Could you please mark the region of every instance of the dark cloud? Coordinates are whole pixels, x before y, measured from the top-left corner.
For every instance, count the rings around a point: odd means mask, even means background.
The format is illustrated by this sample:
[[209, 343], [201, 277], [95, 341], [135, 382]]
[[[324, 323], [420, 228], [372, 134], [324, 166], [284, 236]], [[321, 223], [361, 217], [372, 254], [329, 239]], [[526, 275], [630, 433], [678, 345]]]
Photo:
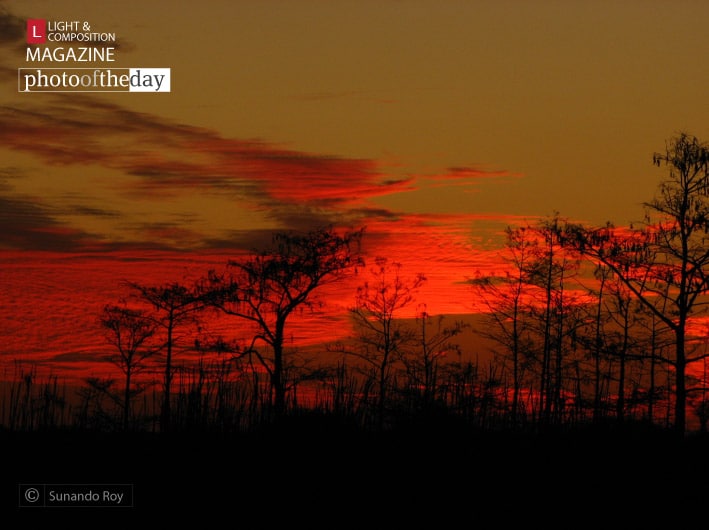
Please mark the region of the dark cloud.
[[228, 230], [224, 236], [217, 238], [209, 238], [204, 240], [205, 247], [212, 249], [242, 249], [248, 251], [254, 250], [258, 251], [266, 248], [273, 242], [274, 229], [254, 228], [252, 229]]
[[74, 229], [67, 225], [58, 221], [55, 212], [34, 199], [24, 198], [13, 198], [0, 196], [0, 242], [0, 247], [16, 249], [66, 251], [77, 250], [96, 245], [96, 238], [82, 231]]
[[121, 216], [120, 212], [114, 210], [110, 210], [84, 205], [75, 204], [67, 206], [66, 212], [67, 214], [104, 218], [116, 218]]
[[[49, 164], [69, 165], [98, 164], [138, 177], [139, 181], [130, 183], [135, 193], [159, 196], [193, 192], [197, 188], [206, 192], [236, 194], [272, 207], [282, 204], [326, 204], [332, 207], [365, 200], [370, 197], [392, 193], [410, 186], [410, 181], [385, 179], [379, 174], [373, 161], [304, 153], [282, 149], [264, 142], [223, 138], [214, 132], [128, 111], [120, 107], [89, 99], [68, 99], [64, 96], [58, 96], [40, 108], [0, 107], [0, 140], [5, 146], [38, 155]], [[126, 182], [122, 191], [129, 195], [133, 193]]]
[[153, 222], [149, 223], [133, 224], [131, 228], [138, 234], [140, 239], [150, 243], [151, 247], [157, 249], [184, 248], [198, 248], [203, 247], [204, 234], [195, 231], [188, 228], [186, 223], [165, 221], [166, 222]]
[[10, 13], [6, 7], [0, 5], [0, 46], [4, 46], [10, 44], [20, 44], [24, 41], [26, 28], [26, 21], [19, 17]]
[[[213, 131], [172, 122], [155, 116], [129, 111], [117, 105], [89, 98], [68, 98], [64, 95], [50, 95], [40, 106], [0, 106], [0, 139], [6, 147], [35, 154], [51, 165], [99, 165], [136, 178], [114, 180], [114, 191], [128, 197], [154, 201], [177, 196], [211, 195], [246, 201], [287, 229], [302, 229], [335, 224], [361, 217], [363, 210], [353, 214], [350, 210], [363, 208], [369, 198], [412, 189], [413, 180], [385, 178], [379, 173], [374, 161], [304, 153], [279, 147], [262, 141], [224, 138]], [[143, 226], [143, 235], [150, 241], [204, 241], [204, 235], [193, 232], [184, 225]], [[89, 205], [83, 200], [72, 214], [110, 217], [116, 213]]]
[[60, 219], [68, 214], [74, 214], [104, 217], [120, 217], [117, 212], [89, 207], [49, 207], [37, 198], [0, 195], [0, 249], [58, 251], [56, 252], [73, 252], [96, 251], [103, 252], [127, 249], [160, 250], [173, 250], [185, 241], [196, 243], [201, 241], [203, 236], [180, 227], [178, 223], [146, 224], [134, 227], [142, 236], [133, 241], [108, 241], [99, 234], [88, 232], [74, 227]]

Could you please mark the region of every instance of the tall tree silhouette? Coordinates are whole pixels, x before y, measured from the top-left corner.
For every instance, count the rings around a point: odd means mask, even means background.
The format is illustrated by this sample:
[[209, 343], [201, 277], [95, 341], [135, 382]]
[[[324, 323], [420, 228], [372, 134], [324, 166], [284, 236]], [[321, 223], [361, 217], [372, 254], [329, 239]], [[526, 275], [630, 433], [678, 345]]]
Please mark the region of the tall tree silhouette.
[[555, 214], [551, 217], [541, 221], [531, 229], [539, 240], [536, 258], [531, 262], [528, 272], [531, 283], [542, 290], [542, 299], [531, 307], [540, 324], [540, 333], [542, 337], [542, 346], [538, 400], [540, 417], [544, 423], [554, 419], [558, 420], [562, 405], [563, 370], [564, 366], [565, 340], [569, 335], [574, 333], [579, 322], [572, 313], [572, 306], [566, 284], [578, 269], [578, 260], [564, 248], [564, 235], [569, 222]]
[[[206, 288], [211, 303], [226, 314], [238, 317], [255, 325], [257, 331], [253, 338], [251, 349], [269, 375], [273, 394], [274, 413], [278, 419], [285, 412], [287, 384], [285, 373], [284, 343], [286, 335], [286, 324], [296, 310], [314, 309], [318, 302], [312, 295], [317, 288], [329, 282], [340, 280], [360, 264], [359, 245], [364, 229], [339, 234], [332, 228], [314, 230], [305, 234], [287, 233], [274, 234], [272, 246], [244, 260], [228, 261], [226, 272], [220, 273], [211, 270]], [[264, 343], [271, 349], [271, 357], [262, 354], [254, 347], [259, 341]]]
[[609, 319], [610, 329], [605, 332], [605, 342], [604, 346], [606, 353], [617, 363], [616, 374], [617, 381], [616, 418], [620, 424], [625, 421], [628, 377], [628, 370], [630, 361], [639, 359], [635, 351], [639, 349], [640, 338], [638, 333], [633, 333], [643, 315], [638, 311], [636, 306], [638, 302], [628, 291], [624, 283], [615, 278], [608, 286], [609, 295], [606, 304]]
[[438, 377], [439, 362], [442, 357], [454, 352], [460, 354], [460, 346], [453, 342], [453, 338], [463, 332], [467, 325], [461, 321], [455, 321], [452, 325], [444, 326], [444, 316], [440, 315], [435, 318], [427, 312], [426, 304], [420, 304], [416, 317], [418, 331], [415, 340], [416, 348], [411, 351], [410, 355], [404, 355], [403, 359], [412, 388], [419, 389], [421, 405], [425, 410], [435, 403]]
[[151, 306], [155, 312], [153, 318], [156, 325], [165, 331], [165, 338], [161, 349], [165, 350], [165, 365], [163, 385], [163, 398], [161, 408], [160, 421], [161, 431], [169, 431], [171, 426], [171, 399], [172, 389], [174, 348], [178, 339], [176, 333], [179, 327], [188, 323], [195, 322], [196, 313], [205, 308], [204, 297], [193, 287], [189, 287], [178, 282], [149, 286], [133, 282], [128, 282], [128, 286], [133, 289], [138, 298]]
[[599, 228], [590, 228], [574, 225], [569, 232], [567, 242], [592, 259], [609, 267], [644, 305], [650, 311], [674, 333], [674, 358], [666, 360], [674, 367], [674, 427], [679, 434], [686, 430], [687, 383], [687, 366], [700, 359], [701, 355], [693, 356], [688, 340], [687, 325], [690, 318], [704, 310], [707, 301], [703, 298], [709, 286], [709, 247], [706, 243], [709, 232], [709, 147], [694, 136], [681, 132], [666, 143], [664, 152], [653, 154], [653, 164], [667, 169], [667, 177], [661, 181], [656, 197], [645, 204], [646, 216], [640, 228], [631, 227], [629, 231], [616, 231], [612, 224]]
[[510, 408], [510, 418], [513, 428], [517, 426], [520, 404], [520, 399], [524, 374], [529, 365], [532, 348], [528, 318], [530, 310], [530, 291], [532, 264], [539, 256], [538, 240], [530, 234], [530, 230], [525, 226], [516, 228], [508, 227], [506, 231], [506, 252], [503, 258], [511, 268], [505, 275], [478, 276], [470, 280], [475, 293], [488, 309], [487, 318], [490, 325], [482, 327], [478, 332], [502, 346], [503, 367], [507, 365], [507, 358], [511, 364], [513, 392]]
[[131, 403], [134, 392], [132, 377], [145, 367], [144, 360], [156, 353], [156, 347], [147, 343], [155, 334], [157, 325], [144, 311], [130, 308], [124, 305], [105, 305], [100, 320], [101, 325], [105, 328], [107, 341], [117, 349], [118, 354], [111, 357], [111, 361], [119, 367], [125, 376], [125, 382], [123, 404], [123, 427], [125, 431], [129, 428], [131, 413]]
[[592, 378], [593, 382], [593, 422], [599, 423], [603, 417], [603, 402], [604, 388], [603, 379], [605, 374], [603, 370], [603, 363], [606, 359], [605, 336], [605, 327], [608, 317], [605, 301], [608, 283], [613, 277], [612, 271], [607, 267], [601, 264], [594, 268], [593, 275], [598, 284], [596, 290], [590, 289], [590, 294], [596, 298], [595, 306], [589, 309], [589, 332], [585, 338], [587, 347], [593, 362]]
[[425, 277], [420, 273], [410, 280], [405, 279], [401, 274], [401, 264], [380, 256], [375, 258], [375, 264], [370, 271], [372, 278], [357, 288], [355, 304], [350, 310], [355, 323], [356, 343], [352, 349], [339, 344], [333, 348], [342, 353], [352, 355], [366, 362], [374, 371], [377, 385], [376, 418], [378, 429], [383, 428], [385, 407], [392, 367], [396, 362], [401, 361], [404, 354], [404, 347], [414, 343], [416, 336], [415, 330], [400, 320], [401, 312], [414, 301], [415, 292], [425, 281]]

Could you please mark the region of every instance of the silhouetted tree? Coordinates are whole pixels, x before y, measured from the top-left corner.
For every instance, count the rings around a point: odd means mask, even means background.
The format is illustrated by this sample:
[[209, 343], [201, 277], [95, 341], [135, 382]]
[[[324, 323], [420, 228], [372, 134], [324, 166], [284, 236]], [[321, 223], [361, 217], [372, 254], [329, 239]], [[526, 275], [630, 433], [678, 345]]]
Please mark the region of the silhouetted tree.
[[541, 325], [542, 349], [538, 400], [540, 418], [547, 423], [553, 415], [558, 415], [562, 404], [562, 399], [564, 356], [564, 339], [568, 336], [573, 336], [579, 323], [571, 314], [570, 309], [572, 305], [566, 298], [566, 284], [578, 269], [578, 260], [564, 248], [564, 235], [568, 222], [557, 214], [538, 223], [532, 229], [539, 241], [537, 253], [528, 270], [530, 282], [542, 290], [542, 300], [533, 305], [533, 311]]
[[163, 387], [163, 397], [160, 418], [161, 430], [170, 431], [172, 382], [174, 369], [173, 364], [174, 347], [178, 339], [176, 332], [179, 326], [195, 322], [197, 312], [205, 308], [205, 300], [203, 294], [199, 293], [195, 287], [189, 287], [178, 282], [167, 283], [160, 285], [148, 286], [133, 282], [128, 282], [128, 286], [133, 289], [139, 299], [153, 307], [156, 313], [152, 317], [156, 325], [164, 329], [165, 333], [165, 339], [161, 349], [165, 349], [165, 365]]
[[[645, 417], [652, 421], [654, 403], [659, 395], [659, 388], [656, 382], [657, 368], [660, 360], [665, 361], [661, 353], [667, 346], [667, 328], [660, 328], [658, 318], [632, 295], [625, 284], [615, 276], [611, 269], [600, 263], [593, 268], [597, 287], [589, 289], [589, 294], [595, 297], [594, 304], [588, 304], [588, 323], [585, 334], [581, 339], [594, 365], [590, 372], [594, 388], [593, 419], [596, 423], [604, 417], [604, 412], [612, 407], [618, 420], [622, 423], [631, 407], [640, 404], [647, 405]], [[615, 401], [611, 404], [611, 394]], [[612, 389], [613, 382], [617, 386]], [[633, 386], [628, 391], [629, 384]]]
[[706, 243], [709, 232], [709, 147], [693, 136], [683, 132], [668, 141], [664, 152], [653, 154], [653, 164], [668, 169], [668, 176], [660, 183], [658, 195], [645, 205], [647, 214], [642, 229], [632, 228], [624, 233], [617, 233], [611, 223], [602, 228], [588, 228], [578, 225], [571, 227], [566, 241], [588, 257], [609, 267], [634, 295], [674, 333], [675, 341], [674, 359], [666, 359], [674, 368], [675, 428], [678, 433], [684, 433], [686, 426], [687, 390], [686, 385], [687, 365], [702, 357], [692, 357], [687, 344], [687, 326], [689, 318], [704, 309], [706, 302], [702, 297], [706, 294], [709, 280], [709, 247]]
[[429, 407], [435, 399], [437, 385], [439, 361], [442, 357], [452, 353], [460, 354], [460, 346], [452, 342], [453, 337], [457, 336], [468, 326], [461, 321], [456, 321], [450, 326], [443, 326], [445, 316], [441, 315], [435, 318], [427, 312], [425, 304], [422, 304], [415, 319], [418, 325], [418, 334], [415, 338], [418, 347], [412, 348], [410, 355], [404, 355], [403, 359], [412, 387], [419, 389], [423, 407]]
[[404, 347], [412, 345], [415, 339], [414, 329], [397, 318], [401, 316], [401, 311], [413, 302], [415, 291], [426, 281], [422, 273], [409, 280], [404, 279], [400, 273], [402, 264], [390, 261], [384, 257], [375, 257], [375, 266], [371, 268], [372, 281], [367, 281], [357, 288], [354, 307], [349, 310], [355, 322], [356, 343], [352, 349], [339, 345], [336, 349], [340, 352], [354, 356], [364, 361], [373, 368], [376, 375], [377, 397], [376, 415], [378, 427], [383, 429], [384, 413], [391, 370], [395, 362], [401, 361], [404, 354]]
[[517, 426], [523, 377], [529, 361], [529, 356], [532, 349], [528, 318], [529, 312], [532, 262], [536, 259], [538, 251], [537, 240], [529, 235], [528, 227], [506, 228], [506, 253], [503, 258], [511, 268], [502, 276], [479, 276], [470, 280], [476, 295], [482, 300], [489, 310], [486, 317], [491, 326], [483, 326], [478, 332], [502, 346], [503, 358], [508, 357], [512, 367], [512, 379], [513, 393], [510, 408], [510, 419], [513, 426]]
[[[639, 308], [645, 317], [639, 320], [639, 325], [643, 327], [646, 347], [646, 357], [649, 361], [649, 379], [647, 397], [647, 419], [652, 423], [655, 418], [655, 405], [659, 400], [667, 395], [667, 387], [658, 383], [658, 371], [667, 368], [668, 358], [667, 351], [673, 349], [674, 339], [674, 333], [651, 311], [641, 302]], [[666, 309], [667, 297], [663, 297], [659, 312], [664, 313]]]
[[[363, 233], [362, 229], [339, 234], [332, 228], [314, 230], [305, 234], [287, 233], [275, 233], [272, 246], [244, 260], [228, 262], [226, 273], [211, 271], [205, 288], [211, 303], [226, 314], [238, 317], [254, 325], [257, 331], [248, 350], [254, 353], [269, 375], [273, 394], [273, 406], [277, 418], [284, 414], [286, 401], [286, 368], [284, 356], [284, 345], [287, 321], [296, 310], [314, 309], [319, 302], [313, 297], [313, 291], [324, 284], [340, 280], [360, 265], [359, 244]], [[257, 342], [263, 342], [270, 347], [272, 354], [270, 358], [260, 353], [255, 347]]]
[[621, 423], [625, 422], [626, 410], [626, 390], [629, 361], [634, 357], [632, 353], [634, 344], [638, 341], [633, 336], [631, 328], [636, 324], [637, 320], [633, 300], [622, 282], [616, 280], [609, 285], [610, 295], [607, 304], [608, 314], [614, 330], [607, 330], [605, 334], [605, 349], [612, 359], [616, 360], [618, 365], [617, 376], [616, 419]]
[[596, 297], [596, 303], [593, 309], [591, 338], [587, 339], [586, 344], [593, 361], [593, 406], [592, 417], [594, 422], [599, 422], [603, 416], [603, 396], [605, 392], [603, 383], [604, 379], [603, 363], [606, 359], [605, 336], [604, 329], [607, 318], [607, 312], [605, 308], [606, 287], [613, 274], [609, 268], [601, 264], [595, 267], [593, 273], [594, 277], [598, 282], [597, 291], [591, 290], [591, 294]]
[[125, 384], [123, 402], [123, 429], [128, 430], [131, 414], [131, 404], [133, 392], [132, 385], [132, 377], [146, 366], [143, 361], [155, 353], [156, 349], [146, 342], [154, 336], [157, 327], [154, 321], [148, 317], [144, 311], [129, 308], [124, 305], [106, 305], [100, 318], [101, 325], [105, 328], [107, 341], [116, 348], [118, 353], [109, 359], [118, 366], [125, 375]]

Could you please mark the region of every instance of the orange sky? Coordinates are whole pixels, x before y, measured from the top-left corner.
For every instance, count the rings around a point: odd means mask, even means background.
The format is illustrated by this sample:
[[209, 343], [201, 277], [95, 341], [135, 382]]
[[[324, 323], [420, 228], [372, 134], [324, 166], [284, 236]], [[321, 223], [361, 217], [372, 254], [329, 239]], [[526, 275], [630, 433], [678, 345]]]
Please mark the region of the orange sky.
[[[642, 218], [641, 202], [651, 199], [663, 172], [652, 166], [652, 153], [680, 129], [709, 140], [707, 2], [701, 1], [331, 1], [124, 1], [0, 0], [0, 82], [3, 86], [0, 113], [0, 287], [4, 300], [5, 357], [24, 350], [87, 354], [88, 344], [70, 344], [72, 319], [88, 295], [90, 308], [114, 300], [116, 291], [109, 278], [147, 272], [126, 266], [128, 256], [190, 256], [247, 249], [268, 240], [272, 231], [325, 225], [367, 227], [366, 251], [403, 262], [404, 273], [423, 273], [430, 279], [421, 295], [432, 313], [464, 312], [471, 308], [463, 281], [478, 270], [496, 266], [502, 228], [554, 213], [592, 223], [625, 223]], [[116, 67], [172, 68], [172, 92], [157, 94], [17, 93], [17, 69], [30, 66], [25, 61], [25, 19], [89, 21], [94, 30], [117, 34]], [[56, 334], [38, 334], [37, 299], [65, 300], [55, 320]], [[43, 290], [25, 298], [19, 286], [41, 277]], [[109, 271], [71, 288], [91, 271], [91, 259]]]

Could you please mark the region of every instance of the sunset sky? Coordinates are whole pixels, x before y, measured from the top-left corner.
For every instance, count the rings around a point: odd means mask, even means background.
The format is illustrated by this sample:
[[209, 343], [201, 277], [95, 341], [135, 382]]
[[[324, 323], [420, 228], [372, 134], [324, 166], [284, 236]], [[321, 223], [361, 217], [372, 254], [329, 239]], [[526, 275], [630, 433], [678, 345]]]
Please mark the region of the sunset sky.
[[[95, 328], [97, 311], [120, 296], [119, 278], [159, 283], [200, 271], [270, 240], [272, 231], [321, 227], [366, 227], [365, 251], [401, 262], [404, 274], [424, 273], [429, 279], [420, 296], [432, 313], [465, 313], [472, 306], [464, 278], [497, 265], [503, 228], [554, 214], [593, 224], [609, 221], [622, 225], [642, 218], [642, 202], [651, 199], [664, 172], [652, 166], [652, 155], [680, 130], [709, 141], [708, 1], [557, 1], [303, 0], [125, 1], [0, 0], [0, 151], [0, 325], [2, 357], [68, 362], [91, 358], [103, 343]], [[17, 93], [18, 67], [62, 67], [171, 68], [171, 93]], [[117, 34], [115, 64], [27, 64], [26, 19], [90, 21], [92, 30]]]

